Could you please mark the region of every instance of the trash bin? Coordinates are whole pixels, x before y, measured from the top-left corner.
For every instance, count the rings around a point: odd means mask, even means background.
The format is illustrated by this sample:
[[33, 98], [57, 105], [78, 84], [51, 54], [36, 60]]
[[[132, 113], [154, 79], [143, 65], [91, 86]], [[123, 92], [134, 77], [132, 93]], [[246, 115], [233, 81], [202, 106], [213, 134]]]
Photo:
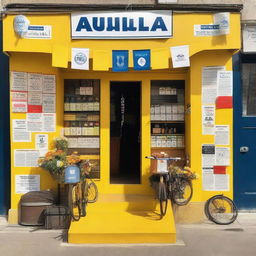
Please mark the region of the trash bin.
[[44, 211], [47, 207], [52, 205], [55, 203], [55, 199], [54, 194], [50, 191], [34, 191], [26, 193], [22, 196], [20, 201], [19, 220], [19, 224], [23, 225], [27, 225], [38, 226], [44, 225], [45, 221], [45, 218]]

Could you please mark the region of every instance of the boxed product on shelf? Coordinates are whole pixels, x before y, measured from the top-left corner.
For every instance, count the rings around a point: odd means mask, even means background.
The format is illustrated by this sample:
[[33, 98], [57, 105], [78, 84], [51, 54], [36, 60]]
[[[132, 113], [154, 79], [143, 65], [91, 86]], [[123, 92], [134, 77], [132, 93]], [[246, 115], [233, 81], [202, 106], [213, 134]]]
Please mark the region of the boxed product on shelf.
[[161, 105], [160, 108], [160, 114], [165, 114], [166, 112], [166, 105]]
[[167, 137], [165, 136], [160, 136], [162, 137], [161, 140], [161, 147], [167, 147]]
[[167, 113], [166, 116], [166, 120], [168, 121], [172, 121], [173, 120], [173, 116], [172, 113]]
[[154, 105], [155, 112], [154, 110], [155, 114], [160, 114], [160, 105]]
[[71, 148], [77, 148], [78, 142], [78, 138], [67, 138], [68, 142], [68, 147]]
[[156, 136], [151, 136], [151, 147], [157, 147], [156, 138]]
[[172, 105], [166, 105], [166, 113], [168, 114], [172, 113]]

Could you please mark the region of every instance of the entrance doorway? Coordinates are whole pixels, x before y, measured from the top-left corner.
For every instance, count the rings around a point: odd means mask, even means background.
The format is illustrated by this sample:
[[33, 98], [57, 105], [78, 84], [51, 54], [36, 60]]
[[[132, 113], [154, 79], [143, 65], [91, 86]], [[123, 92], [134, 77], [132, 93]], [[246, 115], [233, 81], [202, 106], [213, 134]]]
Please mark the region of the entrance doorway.
[[239, 209], [256, 209], [256, 174], [255, 170], [256, 162], [256, 142], [256, 76], [256, 54], [238, 54], [233, 57], [234, 89], [234, 199], [236, 204]]
[[140, 184], [140, 149], [141, 141], [140, 143], [141, 119], [141, 82], [111, 82], [110, 87], [110, 102], [111, 106], [110, 113], [110, 184]]

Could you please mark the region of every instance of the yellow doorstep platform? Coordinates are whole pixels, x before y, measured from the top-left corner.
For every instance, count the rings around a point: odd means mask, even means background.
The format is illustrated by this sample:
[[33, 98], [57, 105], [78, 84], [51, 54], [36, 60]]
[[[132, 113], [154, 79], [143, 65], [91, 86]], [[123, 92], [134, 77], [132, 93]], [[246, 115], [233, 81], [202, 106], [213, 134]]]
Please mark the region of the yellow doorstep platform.
[[[124, 198], [122, 199], [123, 195], [106, 195], [99, 199], [99, 201], [93, 204], [89, 204], [87, 208], [87, 216], [82, 218], [77, 222], [72, 222], [68, 234], [68, 242], [75, 244], [102, 244], [106, 243], [125, 244], [152, 243], [176, 243], [176, 232], [173, 214], [171, 205], [169, 204], [165, 218], [160, 219], [158, 210], [159, 206], [157, 202], [150, 196], [139, 196], [133, 195], [129, 196], [128, 200]], [[112, 197], [112, 202], [106, 202], [105, 200], [110, 197]]]

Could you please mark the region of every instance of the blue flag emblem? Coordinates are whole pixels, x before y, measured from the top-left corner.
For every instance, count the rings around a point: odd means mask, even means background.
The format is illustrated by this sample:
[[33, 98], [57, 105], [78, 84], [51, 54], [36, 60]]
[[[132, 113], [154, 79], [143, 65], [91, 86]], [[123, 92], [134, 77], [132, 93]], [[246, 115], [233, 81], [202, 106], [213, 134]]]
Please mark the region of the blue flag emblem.
[[113, 50], [112, 53], [112, 71], [115, 72], [124, 72], [128, 71], [128, 50]]
[[150, 50], [134, 50], [133, 52], [134, 70], [150, 70], [150, 65], [151, 67], [150, 60]]

